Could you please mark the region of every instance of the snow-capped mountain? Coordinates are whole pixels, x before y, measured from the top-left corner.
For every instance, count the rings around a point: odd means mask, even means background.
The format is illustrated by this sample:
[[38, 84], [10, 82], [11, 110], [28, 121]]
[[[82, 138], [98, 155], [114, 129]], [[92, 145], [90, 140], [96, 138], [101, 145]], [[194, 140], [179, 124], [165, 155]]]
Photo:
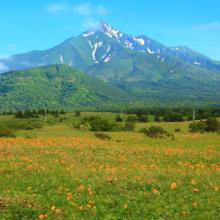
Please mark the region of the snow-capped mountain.
[[[0, 68], [5, 72], [55, 64], [65, 64], [70, 67], [78, 69], [91, 76], [107, 82], [120, 89], [131, 97], [136, 97], [137, 100], [148, 100], [148, 102], [168, 103], [172, 100], [176, 103], [187, 101], [198, 103], [198, 100], [202, 100], [207, 103], [220, 103], [219, 97], [220, 91], [220, 62], [213, 60], [186, 47], [168, 47], [144, 35], [132, 36], [116, 29], [104, 22], [100, 22], [99, 28], [87, 31], [76, 37], [72, 37], [55, 47], [44, 51], [32, 51], [28, 53], [15, 55], [5, 59], [0, 59]], [[3, 92], [0, 87], [0, 96], [2, 91]]]
[[[136, 36], [132, 36], [124, 33], [114, 28], [106, 22], [100, 22], [99, 28], [87, 31], [76, 37], [72, 37], [55, 47], [44, 51], [33, 51], [28, 53], [15, 55], [5, 59], [0, 59], [0, 65], [4, 71], [25, 69], [33, 67], [42, 66], [52, 64], [66, 64], [84, 71], [88, 74], [99, 78], [106, 81], [132, 81], [149, 80], [154, 81], [163, 78], [176, 78], [186, 76], [191, 78], [203, 72], [207, 74], [212, 71], [216, 72], [220, 71], [220, 62], [214, 61], [204, 56], [185, 47], [168, 47], [144, 35]], [[212, 78], [215, 77], [216, 73], [212, 73]]]

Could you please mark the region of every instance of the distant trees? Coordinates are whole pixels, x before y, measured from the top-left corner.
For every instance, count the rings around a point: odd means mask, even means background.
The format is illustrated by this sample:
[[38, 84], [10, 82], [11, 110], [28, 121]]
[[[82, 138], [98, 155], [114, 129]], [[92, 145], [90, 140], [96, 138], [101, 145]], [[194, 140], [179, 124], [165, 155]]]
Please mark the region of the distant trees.
[[23, 111], [20, 111], [16, 112], [15, 117], [18, 118], [27, 118], [25, 119], [32, 118], [38, 118], [39, 116], [37, 111], [36, 110], [30, 111], [31, 110], [27, 110]]
[[117, 115], [115, 119], [115, 122], [122, 122], [123, 120], [123, 118], [119, 115]]
[[78, 111], [75, 111], [75, 116], [77, 117], [81, 116], [81, 115], [80, 111], [76, 110]]
[[220, 108], [202, 108], [198, 109], [188, 108], [154, 108], [150, 109], [132, 109], [125, 111], [126, 114], [131, 115], [136, 115], [137, 119], [137, 121], [142, 121], [137, 118], [142, 119], [143, 114], [147, 116], [151, 115], [154, 121], [159, 122], [163, 121], [170, 122], [174, 122], [189, 121], [193, 120], [194, 115], [196, 120], [202, 120], [207, 119], [211, 117], [220, 117]]
[[189, 131], [192, 132], [216, 132], [220, 131], [220, 122], [215, 118], [211, 117], [205, 120], [202, 120], [194, 122], [189, 125]]

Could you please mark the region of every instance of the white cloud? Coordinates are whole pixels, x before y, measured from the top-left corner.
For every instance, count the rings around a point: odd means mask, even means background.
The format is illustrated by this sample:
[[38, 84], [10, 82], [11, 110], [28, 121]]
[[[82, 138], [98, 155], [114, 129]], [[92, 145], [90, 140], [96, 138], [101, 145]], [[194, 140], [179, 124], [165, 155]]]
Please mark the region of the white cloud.
[[50, 13], [55, 13], [64, 12], [68, 10], [68, 5], [64, 3], [54, 3], [52, 4], [51, 4], [46, 7], [47, 11], [52, 12]]
[[2, 73], [3, 72], [7, 72], [9, 69], [7, 66], [0, 62], [0, 72]]
[[63, 3], [54, 3], [52, 4], [51, 4], [46, 7], [47, 11], [51, 12], [52, 13], [57, 13], [64, 12], [75, 13], [81, 15], [103, 15], [107, 14], [107, 9], [102, 5], [95, 5], [88, 3], [78, 4], [74, 5]]
[[100, 22], [92, 19], [90, 18], [91, 19], [87, 19], [83, 24], [83, 28], [85, 29], [94, 30], [100, 27]]
[[72, 7], [73, 11], [81, 15], [91, 15], [92, 11], [92, 7], [91, 4], [87, 3], [83, 4], [76, 5]]
[[199, 32], [206, 31], [220, 29], [220, 22], [212, 22], [214, 23], [204, 24], [196, 25], [192, 27], [193, 31], [199, 31], [197, 32], [201, 31]]

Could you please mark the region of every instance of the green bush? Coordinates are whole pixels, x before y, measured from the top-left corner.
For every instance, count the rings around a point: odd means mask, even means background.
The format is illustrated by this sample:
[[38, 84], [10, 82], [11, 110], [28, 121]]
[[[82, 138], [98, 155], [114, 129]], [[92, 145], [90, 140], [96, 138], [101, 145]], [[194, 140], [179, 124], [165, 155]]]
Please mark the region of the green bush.
[[131, 121], [127, 121], [126, 123], [125, 121], [124, 130], [127, 131], [133, 131], [135, 128], [135, 122]]
[[189, 131], [192, 132], [216, 132], [220, 131], [220, 122], [215, 118], [208, 118], [208, 119], [201, 121], [203, 120], [196, 122], [192, 122], [189, 126]]
[[81, 123], [82, 124], [85, 126], [89, 125], [90, 130], [93, 131], [114, 131], [118, 130], [118, 128], [116, 124], [108, 121], [108, 120], [103, 119], [100, 117], [88, 117], [90, 118], [84, 117]]
[[128, 116], [126, 121], [129, 122], [136, 122], [137, 121], [137, 117], [134, 115], [130, 115]]
[[14, 130], [28, 130], [39, 129], [43, 127], [43, 123], [39, 121], [31, 120], [15, 120], [13, 121], [7, 122], [5, 125], [11, 129]]
[[115, 122], [122, 122], [123, 120], [121, 116], [119, 115], [117, 115], [115, 119]]
[[208, 132], [216, 132], [220, 131], [220, 122], [215, 118], [208, 118], [206, 121], [206, 126], [205, 131]]
[[100, 132], [98, 133], [96, 133], [94, 134], [96, 138], [103, 140], [111, 140], [111, 137], [108, 135], [104, 133]]
[[140, 122], [144, 122], [142, 123], [146, 122], [149, 122], [149, 117], [146, 115], [141, 115], [137, 116], [137, 121]]
[[199, 122], [194, 122], [190, 123], [189, 127], [189, 131], [192, 132], [204, 132], [206, 127], [206, 125], [205, 121], [197, 121]]
[[146, 135], [151, 138], [161, 138], [171, 136], [173, 136], [166, 131], [166, 130], [159, 126], [152, 126], [148, 129], [147, 129], [144, 131], [145, 135]]
[[6, 126], [0, 125], [0, 137], [5, 137], [3, 138], [12, 137], [16, 137], [16, 136], [13, 130]]
[[77, 117], [81, 116], [81, 115], [80, 111], [76, 110], [78, 111], [75, 111], [75, 117]]

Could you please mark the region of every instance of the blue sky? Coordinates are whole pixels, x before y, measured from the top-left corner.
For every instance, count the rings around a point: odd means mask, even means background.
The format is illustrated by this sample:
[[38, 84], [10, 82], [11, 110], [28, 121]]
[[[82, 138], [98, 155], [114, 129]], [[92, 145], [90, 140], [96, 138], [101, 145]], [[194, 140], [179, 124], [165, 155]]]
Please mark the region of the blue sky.
[[8, 56], [13, 54], [25, 52], [36, 49], [46, 49], [54, 46], [60, 43], [69, 37], [77, 35], [93, 26], [99, 20], [103, 20], [108, 22], [114, 27], [132, 35], [144, 34], [156, 40], [169, 46], [177, 46], [181, 45], [186, 46], [205, 54], [212, 58], [220, 60], [220, 0], [135, 0], [104, 0], [100, 1], [96, 0], [91, 1], [69, 0], [8, 0], [1, 2], [0, 9], [0, 57]]

